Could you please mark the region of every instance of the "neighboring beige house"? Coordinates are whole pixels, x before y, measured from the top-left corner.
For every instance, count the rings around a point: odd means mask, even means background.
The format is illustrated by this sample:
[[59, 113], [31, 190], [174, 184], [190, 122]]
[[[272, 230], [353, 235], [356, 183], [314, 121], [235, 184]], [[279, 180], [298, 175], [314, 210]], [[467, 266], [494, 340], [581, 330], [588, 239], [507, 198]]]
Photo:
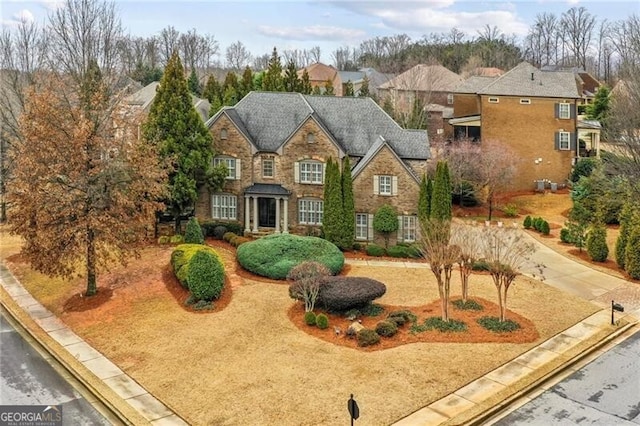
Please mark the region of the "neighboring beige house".
[[557, 183], [564, 183], [578, 157], [599, 155], [600, 123], [583, 120], [577, 114], [577, 106], [583, 102], [584, 89], [582, 80], [575, 72], [541, 71], [525, 61], [499, 77], [471, 77], [455, 90], [453, 118], [448, 121], [454, 128], [456, 138], [467, 137], [481, 141], [498, 141], [512, 148], [516, 156], [513, 161], [518, 164], [518, 170], [509, 187], [514, 190], [535, 189], [536, 181], [545, 180]]
[[242, 223], [246, 233], [281, 233], [317, 234], [322, 223], [324, 207], [323, 200], [325, 165], [330, 157], [338, 161], [348, 155], [351, 161], [356, 214], [353, 219], [356, 225], [356, 239], [364, 242], [378, 240], [382, 237], [374, 234], [372, 223], [374, 212], [386, 202], [397, 208], [400, 227], [398, 241], [414, 241], [416, 237], [419, 182], [430, 156], [428, 136], [425, 131], [402, 129], [370, 98], [301, 95], [296, 93], [251, 92], [233, 107], [224, 107], [206, 123], [214, 138], [215, 164], [222, 162], [228, 166], [229, 175], [223, 189], [215, 194], [202, 189], [196, 208], [196, 215], [201, 220], [233, 221]]
[[[148, 113], [155, 96], [160, 83], [158, 82], [153, 82], [144, 87], [125, 98], [125, 104], [130, 107], [135, 111], [141, 111], [145, 113]], [[191, 94], [194, 107], [205, 122], [209, 118], [210, 104], [206, 99], [201, 99]]]

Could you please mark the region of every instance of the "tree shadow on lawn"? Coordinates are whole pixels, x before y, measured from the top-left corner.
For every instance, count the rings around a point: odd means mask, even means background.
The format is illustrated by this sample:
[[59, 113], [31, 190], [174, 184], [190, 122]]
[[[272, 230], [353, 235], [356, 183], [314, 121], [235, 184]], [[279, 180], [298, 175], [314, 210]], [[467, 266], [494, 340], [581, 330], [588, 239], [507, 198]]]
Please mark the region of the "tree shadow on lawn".
[[113, 295], [113, 290], [109, 287], [101, 287], [103, 286], [97, 288], [97, 293], [93, 296], [87, 297], [83, 291], [74, 295], [64, 302], [63, 307], [63, 313], [74, 312], [83, 312], [97, 308], [110, 300]]
[[[411, 343], [513, 343], [521, 344], [535, 342], [540, 336], [532, 321], [514, 312], [507, 310], [506, 318], [519, 324], [520, 328], [511, 332], [500, 333], [489, 331], [477, 323], [478, 319], [486, 316], [499, 317], [499, 308], [496, 304], [481, 298], [476, 297], [469, 299], [476, 301], [484, 308], [480, 311], [460, 310], [451, 304], [450, 309], [450, 318], [464, 322], [467, 326], [467, 330], [460, 332], [443, 332], [436, 330], [414, 333], [410, 332], [411, 322], [398, 327], [398, 333], [392, 337], [381, 337], [380, 343], [366, 347], [359, 347], [355, 338], [348, 337], [345, 333], [348, 327], [353, 322], [343, 316], [329, 313], [316, 309], [316, 313], [325, 313], [329, 319], [329, 328], [322, 330], [316, 327], [306, 325], [304, 321], [304, 304], [300, 302], [295, 303], [288, 309], [288, 316], [292, 323], [303, 332], [330, 343], [348, 347], [367, 352], [388, 349]], [[359, 318], [363, 326], [370, 329], [375, 329], [377, 323], [387, 318], [388, 313], [399, 310], [409, 310], [418, 317], [416, 324], [423, 324], [425, 319], [431, 317], [441, 317], [440, 300], [435, 300], [429, 304], [420, 306], [409, 306], [381, 305], [385, 311], [375, 317], [363, 316]], [[335, 327], [340, 328], [340, 334], [336, 333]]]

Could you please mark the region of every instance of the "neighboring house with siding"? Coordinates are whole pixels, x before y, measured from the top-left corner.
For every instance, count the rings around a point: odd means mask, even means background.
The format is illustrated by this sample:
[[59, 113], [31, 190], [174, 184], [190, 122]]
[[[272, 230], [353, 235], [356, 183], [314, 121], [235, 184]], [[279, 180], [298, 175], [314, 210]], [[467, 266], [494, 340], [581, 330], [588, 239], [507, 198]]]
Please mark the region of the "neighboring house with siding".
[[581, 156], [599, 155], [599, 123], [581, 120], [577, 115], [577, 106], [583, 102], [583, 83], [579, 76], [572, 72], [555, 72], [541, 71], [524, 61], [500, 77], [471, 77], [455, 90], [453, 118], [449, 122], [453, 126], [456, 138], [468, 137], [480, 141], [498, 141], [510, 147], [516, 154], [517, 172], [509, 188], [515, 190], [534, 189], [534, 181], [543, 180], [560, 183], [564, 183], [577, 159]]
[[398, 212], [400, 227], [397, 239], [408, 242], [415, 240], [417, 228], [417, 204], [420, 179], [430, 156], [428, 137], [425, 131], [401, 129], [371, 98], [311, 96], [294, 93], [251, 92], [233, 107], [224, 107], [206, 123], [214, 138], [215, 163], [225, 162], [230, 172], [221, 192], [211, 193], [203, 187], [196, 208], [196, 215], [201, 220], [241, 222], [246, 233], [280, 233], [317, 234], [322, 224], [325, 165], [329, 158], [341, 160], [348, 155], [351, 161], [356, 214], [356, 239], [360, 241], [382, 241], [382, 235], [374, 235], [372, 226], [373, 214], [384, 203], [392, 204]]

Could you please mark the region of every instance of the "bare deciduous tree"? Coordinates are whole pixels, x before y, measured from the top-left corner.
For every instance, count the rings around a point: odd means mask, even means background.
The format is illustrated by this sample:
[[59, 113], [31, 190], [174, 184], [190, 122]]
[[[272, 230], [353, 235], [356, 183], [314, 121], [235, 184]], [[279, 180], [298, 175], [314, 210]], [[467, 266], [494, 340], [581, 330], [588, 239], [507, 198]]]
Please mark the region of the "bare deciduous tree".
[[509, 288], [513, 284], [515, 279], [520, 273], [521, 269], [526, 263], [535, 250], [535, 246], [531, 243], [527, 242], [524, 235], [520, 230], [513, 228], [491, 228], [487, 227], [482, 230], [482, 254], [489, 266], [489, 271], [491, 275], [498, 294], [499, 305], [500, 309], [500, 321], [505, 321], [506, 317], [507, 296]]
[[160, 55], [163, 66], [166, 66], [174, 51], [179, 50], [179, 43], [180, 33], [173, 26], [169, 26], [161, 30], [159, 37]]
[[459, 268], [461, 283], [462, 302], [466, 303], [468, 299], [469, 282], [469, 278], [473, 269], [474, 263], [482, 257], [482, 236], [480, 227], [474, 225], [476, 222], [468, 223], [463, 223], [453, 222], [451, 230], [451, 244], [458, 247], [459, 255], [457, 261]]
[[587, 54], [591, 46], [596, 20], [595, 16], [591, 15], [585, 7], [573, 7], [563, 14], [561, 20], [560, 25], [566, 32], [566, 36], [565, 40], [568, 48], [575, 60], [574, 65], [587, 69]]
[[430, 268], [436, 279], [441, 305], [441, 316], [443, 321], [449, 321], [449, 307], [451, 276], [454, 264], [458, 261], [460, 253], [459, 247], [450, 243], [451, 222], [432, 219], [428, 219], [421, 228], [417, 241], [420, 247], [422, 254], [429, 264]]
[[243, 69], [250, 63], [252, 58], [251, 54], [244, 44], [240, 41], [236, 41], [236, 42], [227, 47], [225, 56], [226, 58], [227, 64], [230, 68], [238, 71]]

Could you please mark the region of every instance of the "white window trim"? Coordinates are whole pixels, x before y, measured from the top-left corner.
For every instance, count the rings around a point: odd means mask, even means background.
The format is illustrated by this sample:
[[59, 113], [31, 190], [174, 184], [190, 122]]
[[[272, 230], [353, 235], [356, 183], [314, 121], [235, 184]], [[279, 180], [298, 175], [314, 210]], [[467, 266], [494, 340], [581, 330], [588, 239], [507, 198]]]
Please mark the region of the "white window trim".
[[380, 175], [378, 180], [379, 184], [379, 195], [382, 195], [391, 196], [393, 192], [392, 191], [392, 176], [388, 175]]
[[225, 140], [228, 139], [228, 132], [227, 128], [222, 128], [220, 132], [220, 138], [221, 140]]
[[524, 99], [520, 99], [519, 103], [523, 105], [530, 105], [531, 103], [531, 99], [527, 99], [523, 98]]
[[417, 233], [417, 216], [413, 215], [403, 215], [398, 217], [398, 229], [397, 238], [399, 242], [411, 243], [416, 241]]
[[[571, 133], [569, 132], [559, 132], [558, 135], [558, 149], [566, 151], [570, 150], [571, 142]], [[566, 137], [566, 147], [563, 147], [563, 136]]]
[[309, 184], [323, 184], [324, 180], [324, 163], [316, 161], [300, 161], [298, 165], [296, 173], [298, 179], [296, 183]]
[[316, 199], [299, 199], [298, 202], [298, 223], [301, 225], [322, 225], [324, 204], [322, 200]]
[[[569, 103], [559, 103], [558, 110], [558, 118], [561, 119], [570, 119], [571, 117], [571, 104]], [[563, 114], [563, 109], [566, 109], [566, 114]]]
[[[262, 161], [262, 177], [265, 178], [274, 178], [275, 176], [275, 162], [273, 158], [263, 158]], [[269, 175], [265, 174], [265, 165], [268, 163], [272, 164], [271, 165], [271, 174]]]
[[235, 195], [227, 194], [213, 194], [211, 198], [211, 215], [213, 219], [226, 220], [237, 220], [237, 198]]
[[499, 98], [497, 97], [489, 97], [488, 100], [489, 103], [499, 103]]
[[213, 159], [213, 163], [214, 167], [223, 162], [227, 167], [228, 171], [227, 180], [239, 180], [241, 177], [241, 163], [240, 159], [232, 157], [220, 156], [222, 157], [217, 157]]
[[368, 234], [369, 224], [368, 219], [369, 215], [365, 213], [356, 213], [355, 224], [355, 239], [360, 241], [364, 241], [369, 239], [369, 232]]
[[[373, 187], [373, 191], [374, 195], [389, 196], [396, 196], [398, 193], [398, 177], [391, 175], [374, 175]], [[381, 181], [382, 179], [386, 180], [388, 177], [390, 180], [390, 192], [382, 192], [381, 188], [382, 186]], [[385, 187], [387, 186], [385, 183]]]

